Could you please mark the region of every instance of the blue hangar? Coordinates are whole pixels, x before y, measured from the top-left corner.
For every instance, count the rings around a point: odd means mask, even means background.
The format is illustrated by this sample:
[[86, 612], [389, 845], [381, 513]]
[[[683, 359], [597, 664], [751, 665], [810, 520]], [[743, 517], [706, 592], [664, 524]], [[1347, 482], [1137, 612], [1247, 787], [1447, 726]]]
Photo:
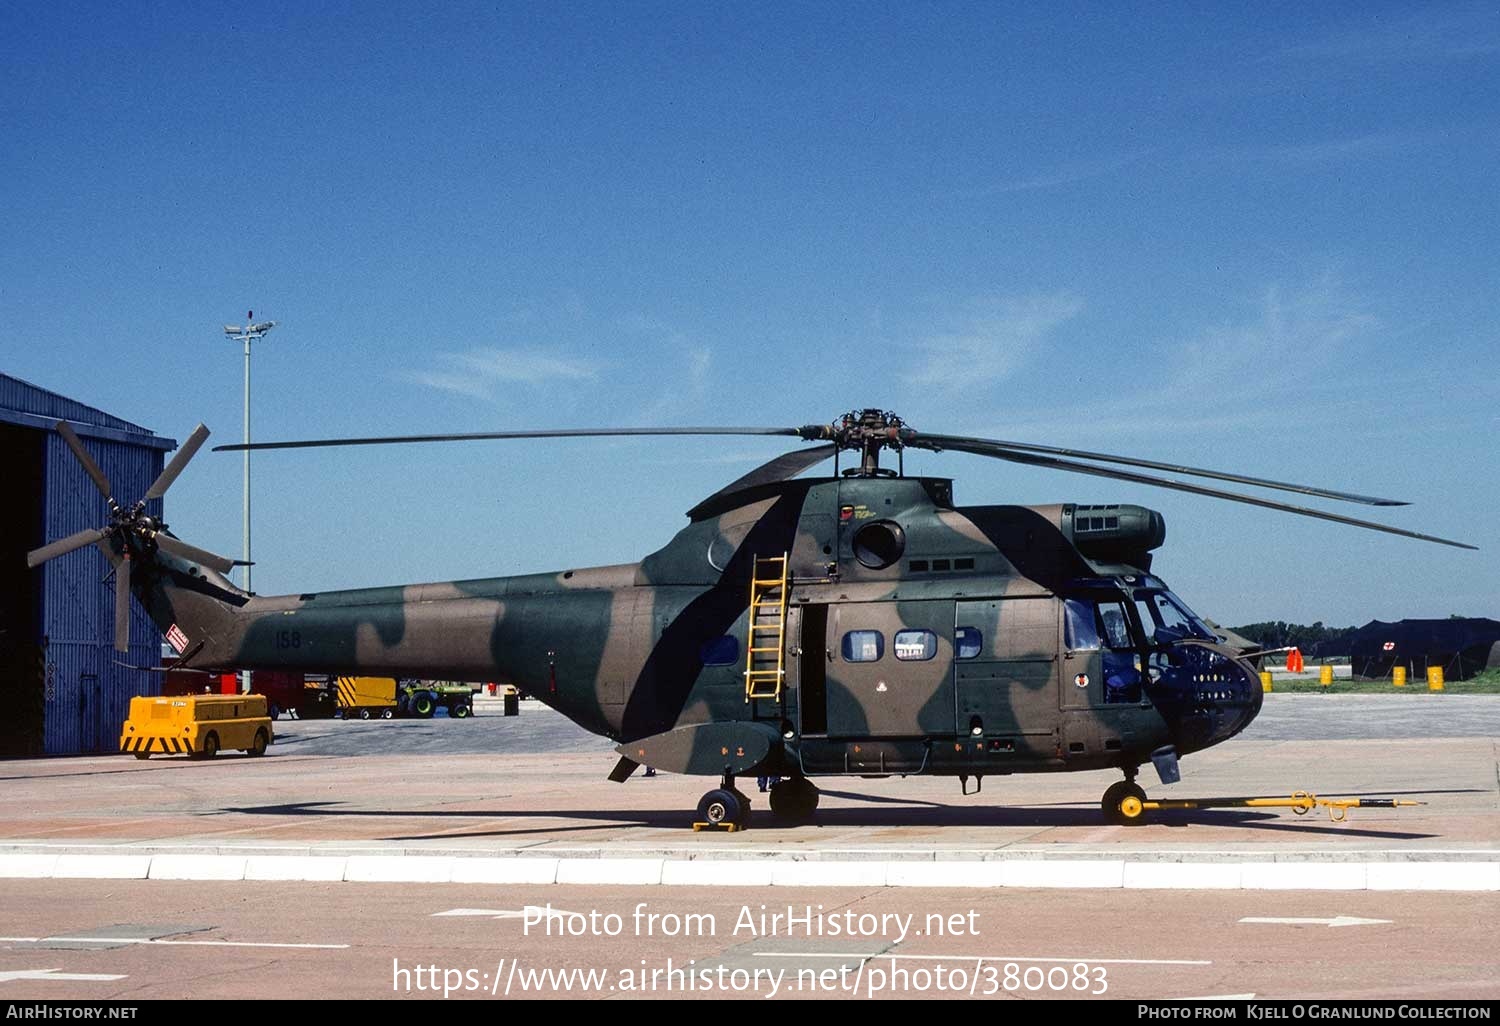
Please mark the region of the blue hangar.
[[[178, 445], [135, 424], [5, 374], [0, 374], [0, 515], [0, 710], [0, 757], [115, 752], [131, 696], [160, 693], [161, 675], [134, 668], [159, 665], [161, 636], [137, 602], [132, 604], [129, 655], [113, 649], [114, 598], [110, 565], [97, 548], [90, 545], [32, 570], [26, 567], [26, 552], [47, 542], [108, 521], [106, 502], [53, 427], [59, 419], [69, 421], [122, 500], [144, 494], [163, 467], [165, 454]], [[161, 515], [157, 499], [150, 513]]]

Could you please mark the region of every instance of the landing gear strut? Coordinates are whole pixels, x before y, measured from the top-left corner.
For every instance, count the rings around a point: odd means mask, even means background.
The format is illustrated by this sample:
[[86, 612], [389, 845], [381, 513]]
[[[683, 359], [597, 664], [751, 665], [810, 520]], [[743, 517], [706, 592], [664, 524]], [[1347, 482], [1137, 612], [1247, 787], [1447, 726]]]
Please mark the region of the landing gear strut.
[[733, 775], [724, 774], [719, 788], [707, 792], [700, 800], [697, 807], [698, 820], [714, 827], [731, 827], [742, 830], [750, 824], [750, 799], [736, 788]]
[[1106, 821], [1113, 825], [1138, 825], [1144, 822], [1144, 804], [1146, 797], [1145, 790], [1135, 783], [1136, 767], [1127, 767], [1124, 771], [1127, 779], [1116, 783], [1107, 789], [1101, 801], [1101, 810]]
[[771, 788], [769, 798], [771, 810], [777, 817], [792, 822], [805, 822], [811, 818], [818, 805], [820, 793], [817, 787], [804, 777], [792, 777], [778, 783]]

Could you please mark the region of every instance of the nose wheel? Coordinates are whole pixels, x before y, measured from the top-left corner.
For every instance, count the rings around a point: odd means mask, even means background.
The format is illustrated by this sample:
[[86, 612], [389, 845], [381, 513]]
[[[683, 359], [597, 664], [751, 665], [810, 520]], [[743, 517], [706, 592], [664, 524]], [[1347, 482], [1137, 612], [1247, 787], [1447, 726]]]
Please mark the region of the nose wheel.
[[1124, 780], [1116, 783], [1107, 789], [1101, 801], [1101, 810], [1106, 821], [1113, 825], [1138, 825], [1144, 822], [1146, 794], [1143, 789], [1132, 780]]
[[705, 793], [697, 805], [697, 821], [717, 829], [746, 829], [750, 820], [750, 799], [734, 786], [734, 778], [726, 775], [720, 787]]

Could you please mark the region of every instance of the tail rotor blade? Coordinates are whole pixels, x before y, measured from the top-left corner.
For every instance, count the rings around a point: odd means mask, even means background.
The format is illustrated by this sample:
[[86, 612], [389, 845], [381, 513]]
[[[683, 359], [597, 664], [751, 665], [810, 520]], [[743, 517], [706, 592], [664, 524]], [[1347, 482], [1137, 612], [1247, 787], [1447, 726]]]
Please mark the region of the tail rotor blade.
[[59, 421], [55, 428], [70, 448], [98, 489], [106, 499], [112, 499], [112, 487], [108, 478], [87, 451], [76, 433], [66, 421]]
[[159, 547], [175, 555], [211, 568], [222, 574], [226, 574], [236, 565], [234, 561], [204, 549], [196, 547], [170, 535], [158, 532], [153, 537]]
[[131, 604], [131, 591], [130, 586], [132, 562], [127, 551], [124, 560], [116, 567], [115, 588], [115, 609], [114, 613], [115, 639], [114, 644], [116, 650], [123, 653], [128, 652], [129, 646]]
[[52, 559], [97, 542], [109, 535], [109, 528], [96, 528], [83, 530], [29, 552], [27, 556], [27, 567], [34, 568]]
[[145, 494], [143, 499], [147, 501], [161, 498], [207, 439], [210, 433], [204, 424], [200, 423], [180, 448]]

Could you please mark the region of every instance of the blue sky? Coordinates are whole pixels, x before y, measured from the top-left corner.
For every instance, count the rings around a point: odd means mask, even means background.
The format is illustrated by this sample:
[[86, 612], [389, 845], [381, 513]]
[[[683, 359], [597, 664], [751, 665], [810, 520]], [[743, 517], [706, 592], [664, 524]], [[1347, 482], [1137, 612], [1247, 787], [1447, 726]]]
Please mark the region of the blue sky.
[[[912, 456], [907, 469], [955, 477], [959, 503], [1139, 502], [1165, 512], [1169, 535], [1156, 567], [1197, 610], [1228, 624], [1271, 618], [1337, 624], [1453, 613], [1500, 616], [1496, 459], [1500, 270], [1500, 14], [1492, 4], [613, 4], [0, 4], [0, 369], [182, 439], [202, 419], [223, 443], [240, 437], [241, 356], [220, 330], [249, 310], [280, 323], [254, 355], [256, 438], [586, 426], [809, 423], [864, 405], [894, 408], [918, 428], [1098, 449], [1413, 499], [1371, 518], [1480, 545], [1475, 554], [1135, 485], [954, 456]], [[773, 439], [504, 443], [275, 454], [255, 458], [255, 586], [264, 593], [517, 573], [634, 560], [668, 541], [696, 500], [785, 447]], [[169, 495], [169, 520], [185, 538], [232, 555], [240, 548], [240, 457], [203, 452]]]

